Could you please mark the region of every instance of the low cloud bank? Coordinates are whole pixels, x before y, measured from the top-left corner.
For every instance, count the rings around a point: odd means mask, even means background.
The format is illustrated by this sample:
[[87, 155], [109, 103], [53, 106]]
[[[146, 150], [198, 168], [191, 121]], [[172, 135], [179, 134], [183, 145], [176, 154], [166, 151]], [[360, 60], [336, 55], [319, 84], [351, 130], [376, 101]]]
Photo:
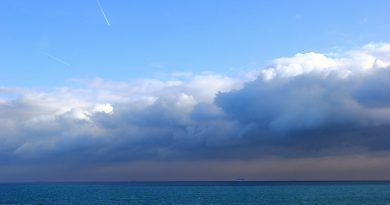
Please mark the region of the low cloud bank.
[[249, 81], [242, 78], [212, 73], [178, 75], [173, 73], [169, 80], [144, 79], [127, 82], [112, 82], [101, 79], [89, 80], [74, 80], [71, 86], [66, 86], [46, 91], [23, 88], [0, 88], [0, 162], [4, 164], [45, 163], [60, 162], [64, 164], [84, 164], [117, 163], [142, 160], [196, 160], [213, 159], [246, 160], [274, 156], [290, 158], [372, 153], [390, 150], [390, 71], [390, 44], [370, 44], [356, 50], [327, 54], [316, 53], [312, 52], [276, 59], [268, 66], [259, 70], [256, 80]]

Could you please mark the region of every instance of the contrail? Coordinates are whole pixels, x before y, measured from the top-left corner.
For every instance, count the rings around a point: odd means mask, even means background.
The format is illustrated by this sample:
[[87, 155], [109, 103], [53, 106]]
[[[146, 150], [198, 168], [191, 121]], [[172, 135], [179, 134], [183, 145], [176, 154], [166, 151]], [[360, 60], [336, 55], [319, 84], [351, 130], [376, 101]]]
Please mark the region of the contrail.
[[54, 60], [65, 65], [70, 67], [71, 65], [65, 61], [58, 57], [52, 55], [48, 53], [44, 52], [45, 55]]
[[108, 26], [110, 26], [110, 23], [101, 5], [99, 0], [96, 0], [96, 1], [101, 12]]

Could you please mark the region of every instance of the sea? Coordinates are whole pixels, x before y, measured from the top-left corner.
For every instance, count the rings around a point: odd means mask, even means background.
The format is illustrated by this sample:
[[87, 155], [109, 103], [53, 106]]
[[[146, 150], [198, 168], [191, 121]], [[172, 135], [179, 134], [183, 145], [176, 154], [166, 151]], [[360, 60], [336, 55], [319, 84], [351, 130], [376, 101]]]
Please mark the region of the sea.
[[6, 183], [0, 184], [0, 204], [11, 204], [15, 205], [40, 204], [106, 204], [110, 205], [121, 204], [180, 205], [201, 205], [205, 204], [216, 205], [244, 204], [263, 205], [390, 205], [390, 182], [386, 181], [366, 181], [306, 182], [257, 182], [249, 181], [207, 182], [184, 182], [132, 182], [100, 183], [96, 182], [92, 183]]

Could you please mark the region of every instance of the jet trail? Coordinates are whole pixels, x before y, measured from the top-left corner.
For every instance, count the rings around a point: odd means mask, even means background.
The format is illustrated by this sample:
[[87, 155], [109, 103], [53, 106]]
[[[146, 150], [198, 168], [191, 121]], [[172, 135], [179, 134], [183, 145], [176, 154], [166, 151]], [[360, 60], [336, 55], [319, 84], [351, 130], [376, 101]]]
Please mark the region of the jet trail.
[[70, 67], [71, 65], [65, 61], [58, 57], [52, 55], [48, 53], [44, 52], [45, 55], [54, 60], [65, 65]]
[[97, 3], [102, 15], [103, 15], [104, 18], [108, 26], [110, 26], [110, 23], [101, 5], [99, 0], [96, 0]]

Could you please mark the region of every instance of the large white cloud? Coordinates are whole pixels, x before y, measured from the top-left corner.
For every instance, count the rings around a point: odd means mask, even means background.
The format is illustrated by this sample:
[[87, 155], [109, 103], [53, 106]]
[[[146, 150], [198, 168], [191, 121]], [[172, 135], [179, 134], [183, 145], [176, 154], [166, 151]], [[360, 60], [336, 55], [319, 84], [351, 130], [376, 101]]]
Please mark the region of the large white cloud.
[[[181, 126], [191, 127], [194, 123], [191, 119], [190, 115], [195, 106], [201, 103], [211, 104], [217, 92], [239, 88], [243, 84], [240, 80], [225, 76], [210, 73], [206, 74], [193, 75], [188, 79], [177, 78], [164, 81], [153, 79], [142, 79], [129, 82], [113, 82], [100, 79], [90, 80], [73, 80], [74, 86], [63, 87], [45, 91], [24, 89], [2, 88], [2, 91], [7, 93], [12, 92], [19, 96], [15, 98], [3, 98], [0, 105], [0, 119], [1, 123], [0, 144], [0, 150], [7, 154], [3, 156], [33, 160], [31, 159], [50, 158], [50, 154], [78, 155], [77, 151], [84, 153], [87, 157], [96, 157], [95, 154], [100, 152], [116, 152], [116, 149], [127, 149], [126, 146], [134, 147], [128, 143], [140, 144], [135, 149], [144, 150], [150, 146], [158, 148], [158, 140], [165, 140], [182, 134], [185, 129], [177, 128]], [[126, 154], [133, 152], [144, 152], [129, 150]], [[144, 149], [142, 143], [146, 143]]]
[[262, 70], [261, 73], [262, 77], [266, 80], [271, 80], [277, 78], [288, 78], [310, 74], [324, 77], [332, 75], [341, 78], [346, 78], [352, 75], [365, 75], [369, 72], [375, 72], [376, 70], [390, 66], [390, 57], [389, 55], [390, 49], [388, 44], [369, 44], [360, 49], [338, 53], [323, 54], [314, 52], [304, 53], [299, 53], [292, 57], [285, 57], [274, 60], [272, 65]]
[[190, 73], [173, 73], [167, 80], [151, 79], [140, 79], [127, 82], [114, 82], [101, 79], [87, 80], [73, 80], [72, 85], [49, 90], [33, 90], [26, 88], [13, 88], [1, 87], [0, 93], [7, 93], [0, 101], [0, 151], [3, 162], [12, 162], [61, 160], [65, 163], [123, 161], [153, 159], [246, 158], [274, 155], [293, 156], [350, 152], [364, 152], [390, 149], [390, 95], [387, 90], [390, 86], [390, 44], [370, 44], [358, 49], [336, 53], [324, 54], [312, 52], [276, 59], [268, 66], [260, 70], [258, 78], [249, 82], [243, 78], [211, 73], [196, 74]]

